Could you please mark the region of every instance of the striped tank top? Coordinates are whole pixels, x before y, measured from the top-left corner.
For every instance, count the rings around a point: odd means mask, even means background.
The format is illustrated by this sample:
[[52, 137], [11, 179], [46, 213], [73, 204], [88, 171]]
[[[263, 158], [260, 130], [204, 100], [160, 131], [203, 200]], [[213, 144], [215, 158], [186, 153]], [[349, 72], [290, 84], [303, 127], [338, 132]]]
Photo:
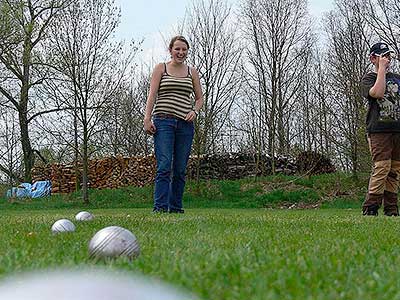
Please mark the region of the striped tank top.
[[166, 64], [164, 64], [165, 68], [164, 72], [161, 78], [157, 96], [153, 113], [154, 115], [161, 114], [165, 114], [172, 115], [176, 117], [181, 119], [185, 119], [186, 115], [192, 110], [192, 101], [191, 96], [193, 92], [193, 88], [192, 77], [188, 66], [188, 75], [185, 77], [180, 77], [169, 75], [167, 72]]

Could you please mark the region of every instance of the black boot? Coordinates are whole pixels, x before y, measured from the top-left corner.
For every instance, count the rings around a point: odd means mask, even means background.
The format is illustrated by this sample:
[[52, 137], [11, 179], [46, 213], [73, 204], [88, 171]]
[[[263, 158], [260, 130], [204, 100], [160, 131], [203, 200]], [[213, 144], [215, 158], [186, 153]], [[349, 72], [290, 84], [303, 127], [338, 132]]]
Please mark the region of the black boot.
[[397, 201], [398, 203], [397, 195], [396, 193], [388, 192], [390, 191], [385, 191], [384, 194], [383, 202], [384, 206], [384, 214], [387, 216], [399, 216], [398, 206]]
[[366, 196], [366, 198], [363, 204], [362, 211], [363, 215], [372, 216], [377, 216], [378, 214], [379, 206], [380, 208], [383, 198], [384, 194], [369, 194], [369, 192]]

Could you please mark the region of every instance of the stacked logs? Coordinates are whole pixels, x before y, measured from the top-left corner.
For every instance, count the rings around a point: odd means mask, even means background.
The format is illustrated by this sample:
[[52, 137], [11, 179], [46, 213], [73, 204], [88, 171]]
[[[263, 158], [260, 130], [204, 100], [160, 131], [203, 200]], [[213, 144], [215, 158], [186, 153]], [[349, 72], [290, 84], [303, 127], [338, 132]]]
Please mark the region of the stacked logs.
[[[91, 160], [88, 165], [88, 187], [99, 189], [106, 188], [115, 188], [132, 185], [135, 186], [143, 186], [152, 183], [154, 179], [155, 169], [155, 160], [153, 156], [146, 157], [108, 157], [103, 159]], [[82, 163], [77, 164], [77, 172], [74, 164], [66, 165], [58, 164], [54, 164], [46, 166], [36, 166], [32, 171], [32, 181], [49, 180], [52, 182], [52, 193], [69, 193], [75, 191], [77, 183], [79, 186], [82, 173]]]
[[273, 162], [269, 156], [244, 153], [226, 153], [228, 154], [205, 155], [200, 158], [193, 156], [189, 162], [188, 171], [188, 178], [197, 178], [197, 169], [199, 169], [199, 175], [200, 179], [237, 179], [246, 177], [263, 176], [268, 175], [272, 173], [272, 164], [274, 163], [275, 168], [275, 172], [287, 175], [295, 174], [296, 170], [296, 166], [294, 160], [288, 157], [283, 157], [275, 158]]
[[[272, 164], [275, 168], [275, 173], [279, 174], [292, 175], [296, 173], [318, 174], [335, 172], [335, 168], [329, 159], [315, 152], [303, 152], [295, 159], [288, 157], [281, 156], [272, 161], [269, 156], [244, 153], [236, 153], [196, 156], [190, 158], [187, 171], [188, 179], [196, 179], [198, 169], [199, 179], [237, 179], [246, 177], [263, 176], [272, 174]], [[116, 188], [126, 186], [144, 186], [153, 183], [156, 167], [155, 156], [139, 157], [123, 157], [110, 157], [89, 161], [88, 172], [89, 187], [98, 189], [107, 188]], [[52, 181], [52, 193], [69, 193], [74, 191], [82, 176], [82, 164], [78, 164], [77, 168], [73, 165], [52, 164], [48, 166], [38, 166], [33, 169], [32, 174], [33, 181], [48, 180]]]
[[332, 163], [330, 159], [319, 153], [314, 151], [306, 151], [299, 154], [296, 159], [296, 165], [298, 173], [313, 175], [328, 173], [332, 173], [336, 171], [335, 167]]

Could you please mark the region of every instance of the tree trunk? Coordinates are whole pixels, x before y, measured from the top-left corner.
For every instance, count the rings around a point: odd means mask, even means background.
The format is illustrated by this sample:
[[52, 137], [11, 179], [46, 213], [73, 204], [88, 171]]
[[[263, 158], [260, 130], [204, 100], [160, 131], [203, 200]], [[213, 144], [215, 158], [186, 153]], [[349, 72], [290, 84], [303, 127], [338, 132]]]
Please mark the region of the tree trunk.
[[31, 182], [31, 171], [33, 167], [34, 163], [34, 156], [33, 151], [31, 145], [29, 134], [27, 110], [29, 93], [30, 73], [31, 58], [32, 44], [30, 40], [30, 36], [28, 35], [24, 42], [23, 63], [23, 75], [21, 83], [21, 89], [19, 109], [18, 111], [19, 115], [19, 122], [21, 134], [21, 141], [23, 153], [24, 161], [24, 180], [27, 182]]
[[79, 191], [81, 187], [80, 185], [81, 183], [81, 175], [79, 169], [79, 147], [78, 138], [77, 111], [76, 112], [77, 102], [75, 98], [75, 102], [74, 121], [74, 156], [75, 162], [74, 166], [75, 172], [75, 191]]
[[82, 185], [82, 191], [83, 201], [85, 204], [89, 204], [88, 185], [88, 130], [87, 125], [85, 122], [83, 125], [83, 164]]

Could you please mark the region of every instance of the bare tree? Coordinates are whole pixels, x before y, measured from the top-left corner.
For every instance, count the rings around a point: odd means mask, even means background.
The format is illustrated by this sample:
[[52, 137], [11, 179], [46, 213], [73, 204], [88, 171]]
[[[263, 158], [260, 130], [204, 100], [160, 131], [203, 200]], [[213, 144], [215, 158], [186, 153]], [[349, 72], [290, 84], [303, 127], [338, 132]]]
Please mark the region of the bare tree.
[[12, 110], [5, 108], [1, 108], [0, 111], [0, 171], [6, 175], [7, 179], [7, 183], [11, 186], [20, 182], [22, 179], [23, 172], [21, 164], [21, 155], [22, 157], [21, 149], [19, 143], [18, 121], [16, 117], [16, 113]]
[[314, 83], [312, 90], [312, 98], [314, 98], [315, 107], [313, 107], [316, 112], [314, 120], [316, 122], [315, 126], [318, 132], [316, 132], [318, 143], [317, 149], [321, 152], [331, 157], [333, 156], [333, 144], [329, 134], [334, 131], [336, 122], [335, 122], [331, 112], [329, 100], [335, 98], [329, 84], [329, 69], [327, 66], [326, 56], [329, 56], [329, 53], [325, 53], [316, 49], [312, 65], [312, 80]]
[[111, 153], [114, 155], [125, 155], [129, 156], [140, 155], [149, 155], [152, 151], [152, 147], [148, 136], [143, 129], [143, 115], [150, 83], [150, 67], [142, 66], [141, 70], [134, 69], [130, 72], [131, 76], [131, 80], [122, 85], [117, 94], [117, 98], [113, 101], [111, 110], [108, 118], [104, 118], [101, 125], [104, 129], [101, 134], [101, 138], [102, 144], [106, 146], [103, 153]]
[[124, 53], [122, 43], [114, 43], [112, 38], [119, 21], [119, 13], [112, 0], [73, 0], [61, 18], [57, 18], [51, 32], [51, 43], [54, 50], [55, 63], [54, 68], [57, 72], [58, 80], [47, 81], [47, 85], [52, 88], [48, 89], [57, 93], [60, 102], [69, 107], [73, 117], [74, 139], [74, 148], [81, 158], [83, 163], [82, 186], [83, 201], [89, 203], [88, 190], [88, 160], [95, 148], [91, 150], [91, 139], [102, 129], [97, 126], [103, 118], [107, 116], [118, 93], [134, 54], [138, 49], [136, 45], [132, 44], [129, 51]]
[[333, 147], [332, 136], [332, 132], [336, 132], [336, 118], [334, 112], [331, 108], [331, 100], [336, 101], [335, 95], [332, 92], [330, 82], [330, 70], [326, 59], [327, 55], [316, 44], [310, 50], [307, 63], [304, 67], [303, 77], [297, 95], [297, 99], [295, 104], [291, 127], [293, 144], [291, 153], [295, 154], [300, 151], [317, 151], [331, 157], [336, 154]]
[[[290, 132], [290, 123], [299, 88], [303, 80], [304, 67], [308, 60], [309, 50], [313, 37], [307, 10], [307, 2], [294, 0], [274, 0], [270, 1], [264, 0], [249, 1], [243, 1], [242, 8], [242, 13], [244, 25], [244, 36], [248, 45], [246, 52], [249, 64], [246, 64], [246, 75], [249, 79], [247, 88], [253, 93], [249, 94], [252, 98], [256, 95], [259, 119], [254, 125], [260, 127], [260, 131], [254, 138], [267, 140], [266, 144], [260, 140], [257, 142], [259, 151], [268, 153], [272, 159], [272, 171], [275, 171], [274, 159], [276, 154], [285, 154], [289, 151], [291, 139]], [[265, 128], [267, 132], [260, 132]]]
[[12, 30], [3, 30], [0, 34], [4, 34], [0, 39], [0, 62], [7, 70], [7, 74], [0, 79], [0, 92], [7, 101], [2, 104], [7, 107], [11, 107], [16, 110], [18, 114], [24, 165], [24, 181], [31, 181], [31, 170], [34, 164], [34, 152], [29, 134], [29, 123], [39, 114], [44, 114], [45, 111], [38, 112], [33, 109], [30, 92], [32, 88], [42, 83], [43, 78], [40, 74], [41, 63], [35, 50], [44, 39], [49, 25], [58, 12], [62, 9], [66, 1], [54, 0], [30, 1], [32, 0], [4, 0], [2, 3], [2, 11], [8, 15], [1, 17], [12, 21], [13, 26]]
[[388, 42], [396, 51], [396, 53], [400, 53], [400, 48], [398, 42], [400, 38], [400, 23], [399, 19], [400, 7], [400, 2], [393, 0], [357, 0], [356, 3], [358, 8], [363, 7], [362, 16], [364, 21], [373, 31], [379, 39]]
[[368, 58], [366, 54], [366, 49], [368, 49], [368, 44], [366, 39], [367, 33], [366, 23], [357, 0], [350, 1], [338, 0], [336, 3], [336, 9], [326, 16], [325, 23], [326, 32], [328, 33], [328, 61], [330, 72], [330, 83], [334, 96], [331, 100], [331, 112], [335, 117], [336, 125], [336, 129], [332, 134], [332, 139], [337, 147], [348, 157], [348, 165], [350, 170], [355, 174], [359, 169], [359, 156], [362, 149], [366, 149], [365, 128], [364, 119], [366, 107], [362, 99], [360, 86], [361, 78], [365, 74], [368, 64]]
[[195, 1], [189, 11], [188, 17], [184, 24], [188, 24], [185, 29], [191, 45], [189, 59], [189, 63], [196, 67], [199, 73], [204, 95], [204, 104], [199, 117], [196, 121], [194, 144], [195, 153], [199, 156], [205, 153], [213, 152], [217, 151], [217, 145], [221, 135], [221, 130], [228, 119], [232, 106], [241, 86], [241, 76], [240, 72], [241, 56], [242, 52], [235, 29], [235, 25], [232, 21], [232, 14], [231, 9], [223, 0], [215, 0], [203, 1]]

